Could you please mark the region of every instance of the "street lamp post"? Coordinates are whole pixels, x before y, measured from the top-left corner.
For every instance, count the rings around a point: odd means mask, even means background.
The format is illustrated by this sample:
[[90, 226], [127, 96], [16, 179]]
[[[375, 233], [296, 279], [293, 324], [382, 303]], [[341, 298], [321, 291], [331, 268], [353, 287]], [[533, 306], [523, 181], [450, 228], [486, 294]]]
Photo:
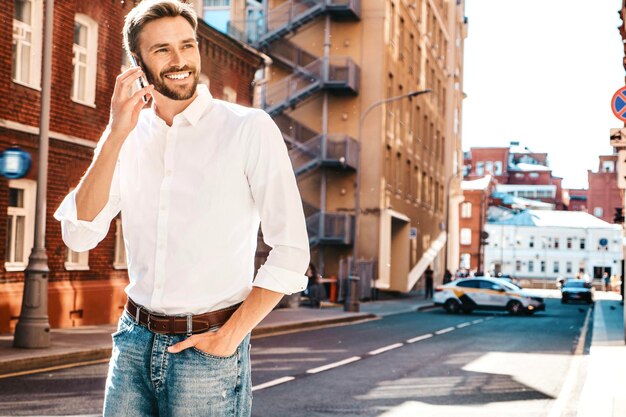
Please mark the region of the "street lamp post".
[[50, 328], [48, 318], [48, 275], [49, 271], [45, 243], [48, 156], [51, 82], [52, 31], [53, 25], [54, 0], [46, 0], [44, 39], [43, 48], [43, 64], [39, 148], [38, 161], [37, 188], [35, 222], [35, 240], [33, 249], [25, 272], [23, 298], [20, 316], [17, 323], [14, 339], [14, 346], [24, 348], [45, 348], [50, 346]]
[[[431, 89], [414, 91], [404, 94], [383, 99], [372, 103], [362, 114], [359, 120], [357, 150], [357, 159], [355, 191], [354, 237], [353, 244], [352, 266], [351, 271], [352, 275], [351, 280], [359, 280], [356, 277], [357, 252], [358, 234], [359, 229], [358, 224], [358, 219], [360, 212], [360, 187], [361, 183], [360, 178], [361, 145], [363, 137], [363, 128], [366, 117], [373, 109], [384, 104], [406, 98], [410, 98], [431, 92]], [[346, 305], [345, 309], [349, 311], [359, 311], [358, 298], [354, 301], [350, 301], [352, 297], [356, 295], [353, 290], [357, 286], [353, 285], [348, 285], [348, 293], [346, 299]]]

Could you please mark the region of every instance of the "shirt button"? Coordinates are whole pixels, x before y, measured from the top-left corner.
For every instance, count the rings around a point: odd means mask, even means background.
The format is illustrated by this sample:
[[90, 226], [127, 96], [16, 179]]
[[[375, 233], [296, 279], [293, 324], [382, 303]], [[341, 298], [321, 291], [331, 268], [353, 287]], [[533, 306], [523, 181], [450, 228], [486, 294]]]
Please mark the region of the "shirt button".
[[156, 285], [156, 289], [160, 290], [161, 288], [162, 290], [162, 285], [161, 283], [157, 283]]

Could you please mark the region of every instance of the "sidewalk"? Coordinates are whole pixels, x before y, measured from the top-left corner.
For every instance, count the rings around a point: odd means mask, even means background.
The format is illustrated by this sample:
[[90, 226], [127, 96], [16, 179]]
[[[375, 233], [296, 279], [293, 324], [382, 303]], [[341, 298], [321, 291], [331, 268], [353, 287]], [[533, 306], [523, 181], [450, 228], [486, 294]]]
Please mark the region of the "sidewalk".
[[[111, 334], [116, 330], [116, 325], [100, 325], [63, 329], [51, 329], [51, 347], [46, 349], [18, 349], [12, 347], [13, 335], [0, 335], [0, 377], [27, 371], [107, 361], [111, 353]], [[361, 303], [360, 313], [344, 312], [342, 306], [325, 303], [321, 309], [315, 309], [304, 307], [289, 309], [278, 309], [271, 312], [253, 331], [253, 338], [279, 333], [307, 329], [322, 326], [343, 324], [366, 320], [370, 320], [389, 315], [415, 311], [419, 308], [430, 308], [433, 302], [422, 298], [410, 297], [390, 300]]]
[[591, 345], [587, 361], [587, 376], [580, 396], [577, 417], [626, 417], [626, 363], [626, 345], [624, 341], [624, 306], [620, 304], [619, 294], [607, 294], [608, 299], [599, 299], [595, 304], [593, 322], [593, 333]]

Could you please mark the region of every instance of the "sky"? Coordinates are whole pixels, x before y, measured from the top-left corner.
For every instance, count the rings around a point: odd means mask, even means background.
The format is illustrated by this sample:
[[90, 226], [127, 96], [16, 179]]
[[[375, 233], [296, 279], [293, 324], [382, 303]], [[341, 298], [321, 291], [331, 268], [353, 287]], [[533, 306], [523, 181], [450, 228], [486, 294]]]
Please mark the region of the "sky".
[[515, 141], [535, 152], [547, 152], [553, 175], [563, 177], [563, 188], [587, 188], [587, 169], [598, 170], [598, 155], [612, 153], [613, 148], [609, 144], [609, 129], [624, 126], [611, 112], [611, 98], [618, 89], [624, 86], [623, 47], [618, 29], [621, 0], [466, 0], [465, 14], [469, 21], [468, 36], [465, 42], [464, 73], [464, 91], [462, 137], [464, 150], [484, 146], [508, 146], [511, 141]]

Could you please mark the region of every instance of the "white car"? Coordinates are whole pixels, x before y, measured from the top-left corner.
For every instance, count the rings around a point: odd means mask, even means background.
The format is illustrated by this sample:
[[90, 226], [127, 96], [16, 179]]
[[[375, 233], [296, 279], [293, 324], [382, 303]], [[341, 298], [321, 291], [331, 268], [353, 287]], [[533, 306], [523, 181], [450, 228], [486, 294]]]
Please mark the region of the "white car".
[[506, 310], [513, 314], [519, 314], [523, 312], [530, 314], [545, 310], [544, 299], [532, 296], [522, 289], [507, 282], [496, 278], [480, 277], [457, 280], [436, 288], [434, 295], [434, 304], [442, 306], [449, 313], [465, 312], [469, 313], [476, 309], [497, 310]]

